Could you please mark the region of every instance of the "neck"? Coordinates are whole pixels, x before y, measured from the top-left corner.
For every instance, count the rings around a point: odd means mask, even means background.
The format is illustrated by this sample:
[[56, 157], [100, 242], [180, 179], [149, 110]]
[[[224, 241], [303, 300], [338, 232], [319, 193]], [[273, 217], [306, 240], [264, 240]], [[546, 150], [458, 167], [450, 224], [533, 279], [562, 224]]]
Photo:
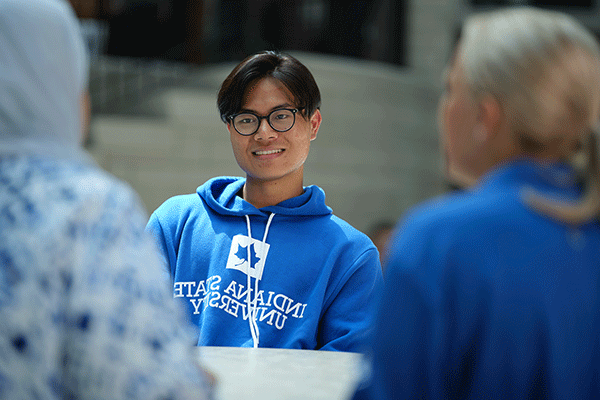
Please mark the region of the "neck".
[[258, 181], [248, 177], [243, 189], [243, 198], [248, 202], [257, 208], [261, 208], [274, 205], [291, 198], [301, 195], [304, 191], [302, 181], [293, 185], [288, 185], [285, 183], [278, 181]]
[[451, 184], [459, 188], [464, 189], [475, 185], [479, 177], [476, 174], [468, 173], [461, 169], [455, 166], [447, 165], [445, 173], [446, 177]]

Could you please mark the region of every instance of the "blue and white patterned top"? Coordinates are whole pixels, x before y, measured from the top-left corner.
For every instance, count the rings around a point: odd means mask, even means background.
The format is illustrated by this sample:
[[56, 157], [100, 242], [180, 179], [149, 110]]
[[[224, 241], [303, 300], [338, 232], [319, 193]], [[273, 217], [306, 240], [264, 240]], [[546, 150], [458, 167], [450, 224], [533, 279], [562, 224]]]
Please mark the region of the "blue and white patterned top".
[[208, 383], [196, 367], [197, 354], [183, 315], [170, 294], [169, 285], [159, 279], [161, 273], [154, 243], [144, 232], [146, 217], [134, 192], [126, 185], [92, 165], [45, 157], [4, 154], [0, 153], [0, 399], [207, 399]]

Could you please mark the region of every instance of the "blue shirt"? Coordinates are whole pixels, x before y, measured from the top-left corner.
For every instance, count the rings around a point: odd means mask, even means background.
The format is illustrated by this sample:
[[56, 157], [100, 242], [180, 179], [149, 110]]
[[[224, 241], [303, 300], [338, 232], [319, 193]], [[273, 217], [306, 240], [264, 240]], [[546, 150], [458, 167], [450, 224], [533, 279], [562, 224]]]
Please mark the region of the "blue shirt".
[[373, 343], [373, 372], [371, 381], [356, 394], [356, 399], [409, 399], [413, 398], [516, 399], [536, 398], [565, 399], [596, 398], [600, 393], [600, 229], [596, 220], [580, 226], [570, 226], [552, 219], [536, 211], [524, 202], [523, 192], [531, 190], [563, 201], [580, 197], [574, 174], [561, 165], [543, 165], [524, 161], [517, 161], [491, 172], [472, 190], [439, 198], [420, 205], [407, 214], [398, 227], [387, 266], [384, 293]]

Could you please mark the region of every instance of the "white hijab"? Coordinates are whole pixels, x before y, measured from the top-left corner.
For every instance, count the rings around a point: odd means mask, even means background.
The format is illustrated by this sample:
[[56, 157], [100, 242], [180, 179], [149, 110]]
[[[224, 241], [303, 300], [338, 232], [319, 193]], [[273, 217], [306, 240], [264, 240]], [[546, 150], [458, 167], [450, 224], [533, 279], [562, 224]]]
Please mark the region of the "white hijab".
[[87, 88], [89, 63], [78, 20], [67, 0], [0, 0], [0, 155], [4, 153], [35, 154], [54, 157], [75, 159], [90, 162], [90, 158], [81, 146], [82, 138], [80, 108], [80, 97]]

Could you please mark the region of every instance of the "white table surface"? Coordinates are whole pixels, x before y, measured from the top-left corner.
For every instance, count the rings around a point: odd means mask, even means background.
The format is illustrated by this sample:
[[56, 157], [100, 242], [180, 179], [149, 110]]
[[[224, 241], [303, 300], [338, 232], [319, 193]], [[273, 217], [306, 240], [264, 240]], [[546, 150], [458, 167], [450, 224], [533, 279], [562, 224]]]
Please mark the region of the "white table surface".
[[360, 367], [361, 355], [354, 353], [323, 351], [261, 348], [209, 347], [199, 347], [200, 363], [217, 378], [216, 400], [234, 400], [249, 399], [272, 400], [318, 400], [345, 400], [350, 399], [360, 375]]

